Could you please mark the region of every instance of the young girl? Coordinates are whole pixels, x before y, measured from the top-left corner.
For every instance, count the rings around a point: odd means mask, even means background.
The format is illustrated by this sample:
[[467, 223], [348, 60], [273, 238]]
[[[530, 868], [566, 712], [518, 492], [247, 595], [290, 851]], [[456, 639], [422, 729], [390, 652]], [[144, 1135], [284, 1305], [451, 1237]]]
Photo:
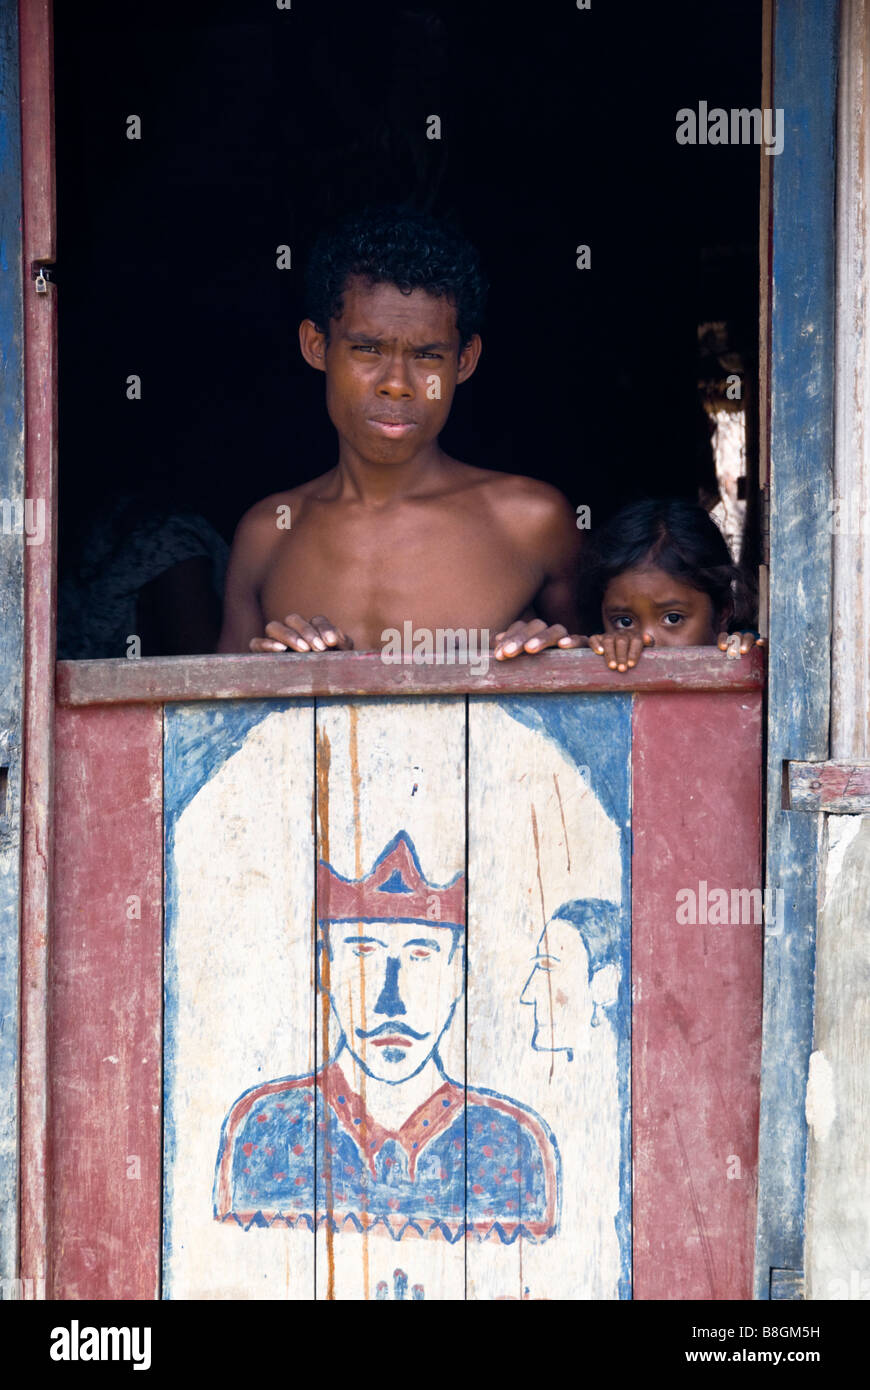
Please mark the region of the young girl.
[[[748, 594], [744, 578], [732, 559], [723, 535], [703, 507], [681, 499], [645, 499], [625, 507], [592, 536], [583, 563], [584, 602], [593, 626], [599, 617], [604, 631], [588, 638], [588, 645], [605, 659], [610, 668], [623, 672], [634, 666], [646, 647], [714, 645], [725, 651], [731, 631], [746, 623]], [[753, 631], [741, 631], [739, 646], [741, 655], [763, 642]]]

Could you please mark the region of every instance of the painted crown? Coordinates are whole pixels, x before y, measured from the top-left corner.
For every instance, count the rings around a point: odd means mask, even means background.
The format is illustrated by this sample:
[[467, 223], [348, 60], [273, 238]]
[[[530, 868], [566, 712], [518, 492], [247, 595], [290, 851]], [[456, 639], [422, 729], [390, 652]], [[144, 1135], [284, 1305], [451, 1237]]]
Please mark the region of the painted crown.
[[384, 848], [369, 873], [359, 880], [345, 879], [323, 860], [319, 862], [317, 876], [317, 918], [321, 922], [374, 921], [403, 921], [455, 927], [465, 926], [465, 874], [460, 873], [447, 885], [432, 884], [423, 876], [414, 844], [405, 831], [400, 831]]

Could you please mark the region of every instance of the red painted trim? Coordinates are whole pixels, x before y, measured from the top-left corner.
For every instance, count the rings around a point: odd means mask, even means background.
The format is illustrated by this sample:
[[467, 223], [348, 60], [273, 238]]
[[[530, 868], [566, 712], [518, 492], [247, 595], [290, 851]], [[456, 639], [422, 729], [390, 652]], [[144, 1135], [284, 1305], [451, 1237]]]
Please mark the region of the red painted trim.
[[54, 263], [56, 251], [55, 149], [53, 63], [53, 0], [19, 0], [19, 34], [21, 67], [22, 163], [25, 264], [29, 274], [29, 264], [34, 261]]
[[[153, 1299], [159, 1294], [162, 1164], [161, 1142], [162, 862], [162, 710], [151, 707], [57, 712], [55, 897], [50, 1036], [51, 1230], [52, 1248], [50, 1297], [66, 1299]], [[139, 897], [141, 918], [127, 918], [129, 897]]]
[[694, 694], [677, 701], [653, 695], [637, 696], [633, 718], [633, 1019], [632, 1056], [634, 1292], [635, 1299], [747, 1299], [752, 1297], [760, 1069], [762, 925], [678, 925], [676, 891], [699, 886], [730, 889], [761, 887], [761, 696]]
[[46, 1266], [48, 1244], [47, 1151], [47, 992], [52, 883], [53, 687], [55, 647], [56, 473], [57, 404], [56, 395], [56, 290], [37, 296], [29, 275], [32, 261], [53, 260], [55, 238], [51, 0], [26, 0], [20, 6], [20, 34], [23, 200], [26, 497], [44, 502], [46, 523], [45, 543], [24, 546], [25, 629], [21, 956], [21, 1102], [20, 1265], [22, 1277], [36, 1281], [51, 1276]]
[[558, 693], [649, 690], [657, 691], [758, 690], [764, 683], [765, 651], [758, 647], [745, 657], [730, 658], [711, 646], [645, 653], [635, 670], [621, 675], [608, 669], [602, 658], [587, 650], [526, 655], [505, 662], [492, 661], [486, 674], [471, 675], [467, 665], [397, 666], [384, 664], [377, 653], [346, 653], [188, 657], [61, 662], [57, 666], [57, 698], [60, 705], [78, 705], [248, 698], [310, 696]]

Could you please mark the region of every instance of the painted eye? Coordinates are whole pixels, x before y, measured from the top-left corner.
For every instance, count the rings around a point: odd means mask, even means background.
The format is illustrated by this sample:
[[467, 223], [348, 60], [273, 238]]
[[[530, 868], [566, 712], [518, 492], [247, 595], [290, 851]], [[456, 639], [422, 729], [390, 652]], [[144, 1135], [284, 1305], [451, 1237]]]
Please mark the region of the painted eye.
[[429, 958], [432, 952], [424, 948], [415, 948], [411, 953], [412, 959], [419, 960], [425, 960]]
[[534, 964], [537, 969], [546, 973], [550, 973], [556, 963], [553, 959], [547, 956], [537, 956], [532, 958]]
[[373, 945], [367, 944], [359, 944], [353, 948], [354, 954], [358, 957], [366, 956], [374, 952], [375, 948]]

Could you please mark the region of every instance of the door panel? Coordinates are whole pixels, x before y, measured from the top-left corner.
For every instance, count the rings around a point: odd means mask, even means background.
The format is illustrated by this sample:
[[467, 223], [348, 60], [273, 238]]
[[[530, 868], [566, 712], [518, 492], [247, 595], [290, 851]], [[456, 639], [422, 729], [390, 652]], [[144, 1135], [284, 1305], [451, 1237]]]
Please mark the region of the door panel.
[[[54, 1284], [55, 1297], [155, 1297], [162, 1245], [163, 1295], [173, 1298], [385, 1299], [746, 1298], [750, 1286], [755, 1201], [762, 923], [758, 921], [761, 692], [733, 691], [525, 696], [228, 700], [59, 710], [51, 1106]], [[160, 982], [164, 983], [164, 1164], [159, 1165]], [[161, 860], [165, 873], [165, 956], [160, 960]], [[633, 1097], [633, 1213], [629, 1162]]]

